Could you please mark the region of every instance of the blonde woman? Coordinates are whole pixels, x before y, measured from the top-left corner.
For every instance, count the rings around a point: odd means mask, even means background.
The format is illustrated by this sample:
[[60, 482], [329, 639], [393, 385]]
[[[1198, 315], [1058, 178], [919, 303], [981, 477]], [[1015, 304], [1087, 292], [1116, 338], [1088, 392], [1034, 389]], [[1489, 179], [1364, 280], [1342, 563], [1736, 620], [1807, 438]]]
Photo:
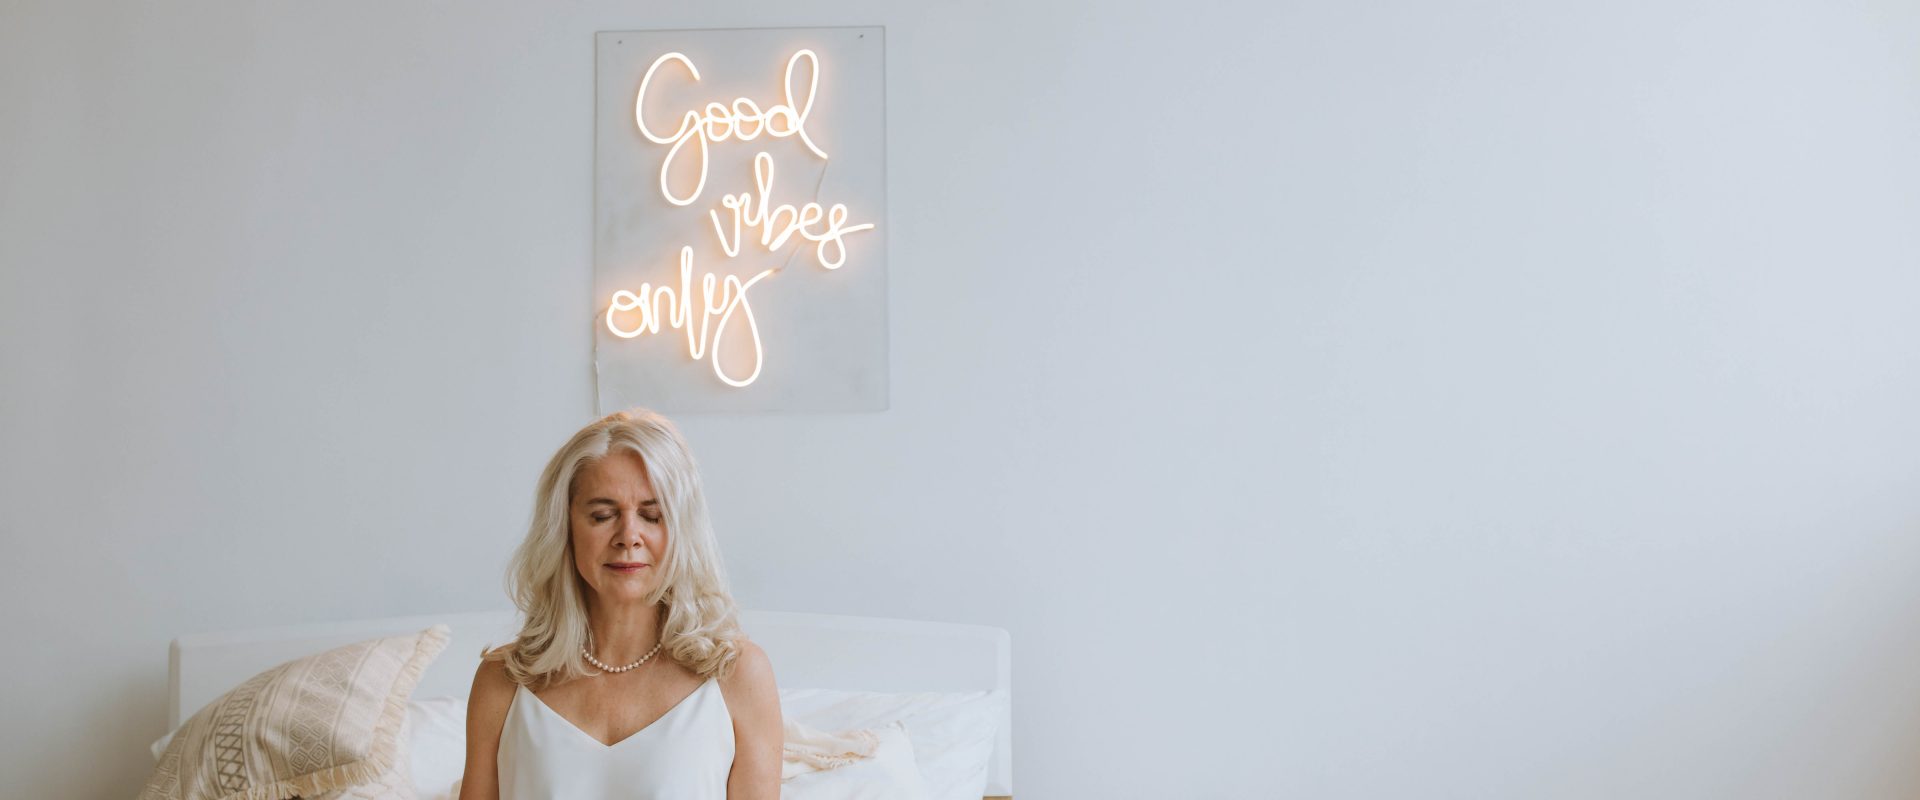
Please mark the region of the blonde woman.
[[673, 423], [653, 412], [636, 409], [609, 415], [580, 430], [553, 456], [537, 482], [531, 528], [513, 558], [508, 585], [525, 621], [516, 641], [485, 654], [469, 696], [466, 764], [460, 800], [777, 800], [780, 784], [782, 723], [774, 674], [768, 658], [738, 627], [692, 454]]

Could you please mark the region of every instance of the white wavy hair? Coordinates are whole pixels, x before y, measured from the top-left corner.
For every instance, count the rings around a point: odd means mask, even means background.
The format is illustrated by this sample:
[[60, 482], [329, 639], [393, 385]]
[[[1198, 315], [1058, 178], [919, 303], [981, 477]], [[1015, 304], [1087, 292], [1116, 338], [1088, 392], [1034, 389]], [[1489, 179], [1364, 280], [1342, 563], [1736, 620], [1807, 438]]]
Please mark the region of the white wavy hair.
[[666, 606], [661, 651], [702, 676], [728, 676], [740, 651], [742, 635], [711, 526], [699, 475], [690, 448], [671, 421], [648, 409], [636, 408], [607, 415], [578, 431], [554, 454], [538, 480], [529, 532], [516, 551], [508, 568], [507, 589], [523, 616], [523, 626], [513, 645], [484, 654], [485, 658], [504, 660], [507, 674], [518, 685], [547, 684], [593, 673], [580, 654], [588, 633], [584, 583], [575, 566], [570, 534], [570, 506], [574, 479], [580, 469], [618, 449], [638, 453], [658, 499], [667, 537], [661, 581], [647, 601]]

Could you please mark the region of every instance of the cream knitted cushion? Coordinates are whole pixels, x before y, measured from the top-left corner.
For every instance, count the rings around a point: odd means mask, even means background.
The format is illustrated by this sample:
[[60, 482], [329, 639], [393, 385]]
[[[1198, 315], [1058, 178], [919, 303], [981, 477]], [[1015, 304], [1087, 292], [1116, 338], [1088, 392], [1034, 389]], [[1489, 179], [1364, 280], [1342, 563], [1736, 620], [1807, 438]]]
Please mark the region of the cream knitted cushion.
[[201, 709], [174, 734], [139, 800], [285, 800], [289, 798], [413, 798], [401, 738], [409, 697], [424, 670], [448, 643], [449, 628], [437, 624], [419, 633], [367, 640], [298, 659], [260, 673]]

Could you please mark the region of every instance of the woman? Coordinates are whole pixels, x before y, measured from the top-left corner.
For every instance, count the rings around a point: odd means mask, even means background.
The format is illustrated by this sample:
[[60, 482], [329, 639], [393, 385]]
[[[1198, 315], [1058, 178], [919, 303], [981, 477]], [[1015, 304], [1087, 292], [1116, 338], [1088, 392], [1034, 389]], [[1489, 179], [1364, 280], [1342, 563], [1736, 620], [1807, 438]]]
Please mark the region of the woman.
[[767, 656], [738, 627], [691, 452], [673, 423], [649, 410], [612, 413], [578, 432], [551, 459], [537, 482], [531, 529], [513, 557], [508, 584], [525, 622], [515, 642], [484, 654], [469, 697], [466, 762], [460, 800], [722, 800], [777, 800], [780, 783], [782, 722], [773, 672]]

